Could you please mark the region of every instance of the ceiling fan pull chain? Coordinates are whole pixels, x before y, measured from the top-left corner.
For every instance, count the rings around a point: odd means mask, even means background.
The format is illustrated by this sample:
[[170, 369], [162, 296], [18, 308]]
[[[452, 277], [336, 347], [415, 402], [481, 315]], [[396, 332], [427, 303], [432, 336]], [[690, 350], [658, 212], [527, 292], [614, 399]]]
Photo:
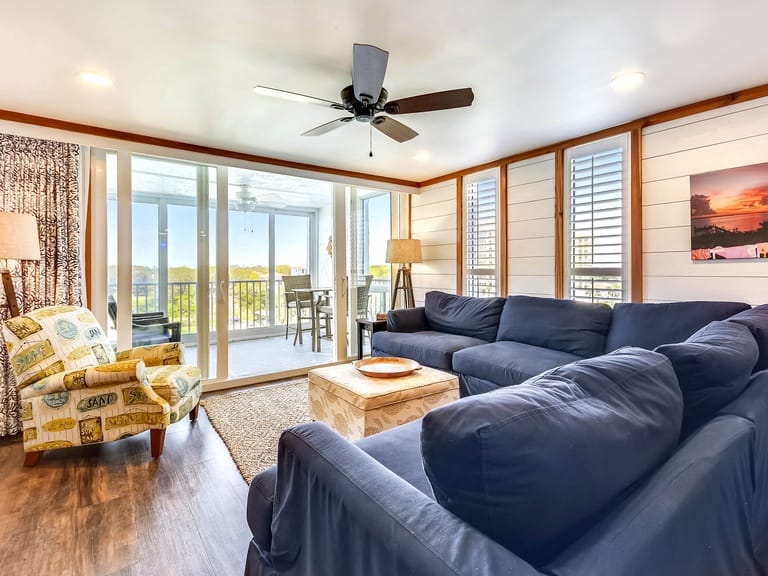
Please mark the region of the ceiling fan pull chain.
[[372, 123], [373, 122], [369, 123], [369, 157], [373, 157], [372, 148]]

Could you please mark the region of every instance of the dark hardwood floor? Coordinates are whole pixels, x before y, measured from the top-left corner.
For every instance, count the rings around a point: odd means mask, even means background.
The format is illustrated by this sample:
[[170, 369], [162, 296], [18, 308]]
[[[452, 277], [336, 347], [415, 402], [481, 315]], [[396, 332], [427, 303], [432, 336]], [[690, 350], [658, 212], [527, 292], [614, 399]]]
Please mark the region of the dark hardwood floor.
[[176, 574], [190, 576], [217, 576], [242, 575], [250, 533], [245, 518], [247, 487], [220, 438], [201, 408], [198, 421], [191, 425], [188, 418], [168, 428], [163, 456], [154, 461], [150, 456], [149, 432], [111, 443], [47, 452], [35, 468], [24, 468], [21, 441], [0, 441], [0, 571], [4, 574], [46, 576], [132, 575], [137, 576]]

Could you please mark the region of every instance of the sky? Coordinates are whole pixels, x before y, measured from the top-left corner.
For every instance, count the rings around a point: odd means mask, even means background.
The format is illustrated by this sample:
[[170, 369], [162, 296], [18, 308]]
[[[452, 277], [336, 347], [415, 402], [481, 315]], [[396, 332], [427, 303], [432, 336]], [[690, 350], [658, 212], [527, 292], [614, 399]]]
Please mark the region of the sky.
[[[252, 266], [268, 264], [268, 217], [267, 213], [230, 211], [229, 228], [229, 260], [231, 266]], [[168, 250], [169, 266], [187, 266], [195, 269], [197, 264], [196, 241], [197, 217], [195, 208], [191, 206], [170, 206], [168, 210]], [[286, 264], [298, 268], [307, 268], [308, 221], [306, 217], [278, 214], [275, 220], [275, 254], [276, 264]], [[158, 226], [157, 206], [133, 202], [133, 265], [157, 267], [158, 242], [157, 233]], [[389, 195], [383, 195], [373, 199], [370, 212], [370, 263], [376, 264], [385, 262], [386, 242], [390, 235], [389, 208]], [[108, 205], [108, 252], [109, 262], [116, 262], [116, 202], [110, 201]], [[211, 259], [215, 257], [215, 210], [209, 210]], [[320, 255], [324, 253], [326, 240], [321, 238], [319, 247]]]
[[768, 163], [734, 168], [704, 173], [691, 176], [691, 194], [707, 196], [709, 200], [709, 207], [718, 215], [727, 215], [768, 210]]

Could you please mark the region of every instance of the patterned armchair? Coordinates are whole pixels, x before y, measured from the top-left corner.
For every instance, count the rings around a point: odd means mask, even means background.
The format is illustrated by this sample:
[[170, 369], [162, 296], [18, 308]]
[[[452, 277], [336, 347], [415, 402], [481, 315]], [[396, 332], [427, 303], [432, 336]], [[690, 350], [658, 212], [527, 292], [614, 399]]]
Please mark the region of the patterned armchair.
[[25, 457], [25, 466], [33, 466], [38, 463], [43, 451], [115, 440], [150, 430], [152, 458], [161, 456], [167, 426], [189, 414], [192, 421], [196, 419], [201, 392], [199, 368], [183, 364], [183, 345], [176, 342], [135, 348], [115, 354], [98, 322], [88, 309], [70, 306], [51, 306], [9, 319], [2, 327], [21, 400]]

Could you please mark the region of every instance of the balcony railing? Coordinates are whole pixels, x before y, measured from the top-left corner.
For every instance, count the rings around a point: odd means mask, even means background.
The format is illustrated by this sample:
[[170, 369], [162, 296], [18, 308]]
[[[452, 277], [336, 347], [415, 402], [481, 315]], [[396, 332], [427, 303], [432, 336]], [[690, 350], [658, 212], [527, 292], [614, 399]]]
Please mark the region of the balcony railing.
[[[275, 303], [270, 302], [269, 280], [234, 280], [229, 282], [227, 291], [228, 325], [230, 331], [267, 329], [285, 326], [286, 316], [285, 297], [282, 280], [275, 281], [273, 292]], [[167, 304], [160, 302], [160, 284], [151, 282], [136, 282], [132, 284], [132, 313], [141, 313], [159, 311], [165, 312], [171, 321], [181, 321], [182, 334], [195, 334], [197, 330], [197, 283], [193, 281], [177, 281], [167, 283]], [[368, 312], [370, 316], [388, 310], [390, 297], [390, 279], [372, 281], [369, 293]], [[216, 325], [216, 282], [209, 282], [208, 291], [209, 325], [213, 331]], [[116, 294], [116, 285], [109, 284], [109, 294]]]

